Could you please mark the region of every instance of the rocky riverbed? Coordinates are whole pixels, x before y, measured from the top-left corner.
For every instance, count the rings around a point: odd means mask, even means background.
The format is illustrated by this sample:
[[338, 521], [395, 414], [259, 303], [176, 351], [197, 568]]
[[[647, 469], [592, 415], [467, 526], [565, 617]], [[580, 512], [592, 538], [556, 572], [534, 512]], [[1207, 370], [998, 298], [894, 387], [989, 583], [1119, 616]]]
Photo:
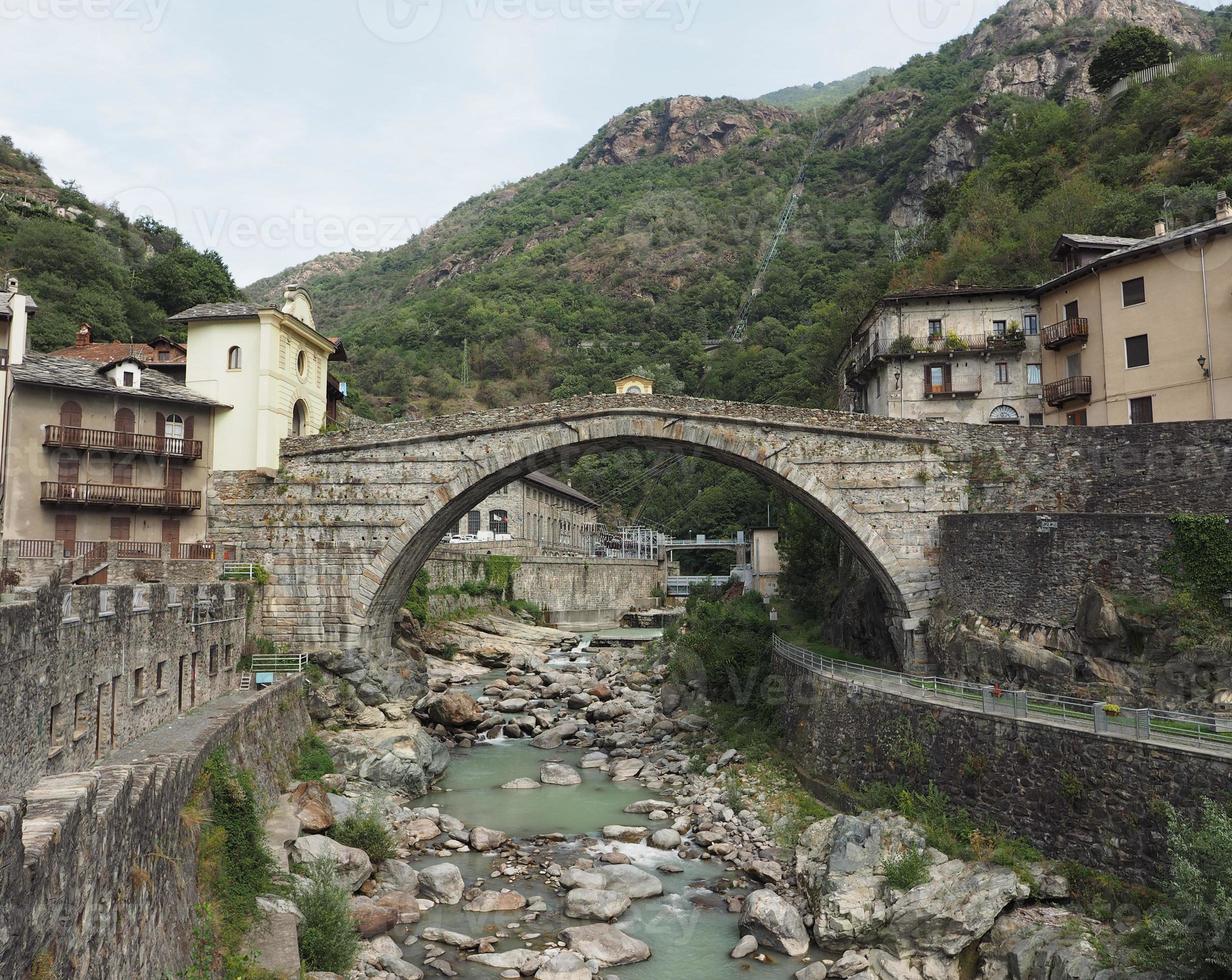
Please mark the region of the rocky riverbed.
[[[274, 845], [289, 865], [324, 858], [334, 862], [364, 938], [355, 977], [534, 977], [546, 980], [745, 977], [868, 980], [1113, 980], [1137, 976], [1112, 969], [1101, 952], [1103, 928], [1066, 907], [1067, 882], [1040, 866], [1025, 881], [1009, 867], [957, 860], [927, 846], [921, 830], [890, 811], [835, 815], [788, 835], [789, 814], [775, 812], [775, 799], [737, 753], [711, 736], [697, 690], [669, 682], [667, 666], [638, 649], [587, 648], [574, 636], [494, 616], [451, 625], [429, 640], [422, 662], [429, 692], [413, 700], [356, 699], [351, 691], [317, 692], [317, 705], [330, 704], [344, 725], [326, 734], [339, 773], [291, 787], [275, 816]], [[397, 836], [397, 857], [377, 863], [327, 836], [333, 823], [360, 806], [379, 809]], [[887, 881], [886, 868], [918, 854], [917, 882], [896, 889]], [[275, 908], [293, 917], [284, 900]]]

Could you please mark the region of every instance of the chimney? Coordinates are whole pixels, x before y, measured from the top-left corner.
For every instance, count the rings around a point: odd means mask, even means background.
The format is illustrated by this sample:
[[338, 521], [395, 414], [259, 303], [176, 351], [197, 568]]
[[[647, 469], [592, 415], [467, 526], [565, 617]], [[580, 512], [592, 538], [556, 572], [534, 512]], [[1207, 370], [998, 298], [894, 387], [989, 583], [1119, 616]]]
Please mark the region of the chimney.
[[1167, 225], [1165, 220], [1161, 217], [1156, 220], [1154, 228], [1155, 237], [1161, 237], [1167, 234]]
[[1220, 191], [1217, 196], [1216, 205], [1216, 220], [1221, 222], [1232, 220], [1232, 202], [1229, 201], [1226, 191]]
[[19, 365], [23, 363], [27, 340], [29, 310], [28, 305], [28, 297], [20, 294], [19, 280], [15, 277], [9, 277], [6, 284], [9, 295], [10, 316], [7, 349], [7, 364], [12, 365]]
[[92, 341], [92, 327], [87, 323], [82, 323], [76, 335], [75, 347], [87, 347], [91, 345]]

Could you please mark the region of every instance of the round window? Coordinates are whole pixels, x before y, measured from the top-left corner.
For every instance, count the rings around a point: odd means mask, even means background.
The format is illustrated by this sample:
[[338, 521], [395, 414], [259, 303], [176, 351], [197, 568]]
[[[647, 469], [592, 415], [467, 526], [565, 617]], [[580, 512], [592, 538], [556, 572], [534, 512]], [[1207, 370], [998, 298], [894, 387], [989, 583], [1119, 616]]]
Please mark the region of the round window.
[[305, 351], [300, 351], [297, 357], [297, 369], [301, 378], [306, 377], [307, 373], [307, 355]]

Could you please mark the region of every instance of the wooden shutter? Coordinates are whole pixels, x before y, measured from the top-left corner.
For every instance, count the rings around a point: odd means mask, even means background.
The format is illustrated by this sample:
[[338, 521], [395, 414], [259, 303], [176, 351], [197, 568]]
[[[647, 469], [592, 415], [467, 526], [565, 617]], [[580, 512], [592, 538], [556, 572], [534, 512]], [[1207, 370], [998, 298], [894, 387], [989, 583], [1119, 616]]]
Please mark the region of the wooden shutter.
[[130, 540], [131, 530], [131, 519], [126, 517], [112, 517], [110, 520], [110, 539], [116, 541], [126, 541]]
[[184, 422], [184, 432], [183, 437], [185, 441], [194, 439], [194, 425], [195, 417], [190, 415], [185, 417]]
[[121, 486], [131, 486], [133, 483], [133, 465], [130, 463], [118, 463], [113, 463], [113, 470], [112, 481], [114, 485]]
[[115, 431], [122, 433], [131, 433], [135, 432], [135, 416], [132, 410], [128, 408], [120, 408], [115, 415]]
[[162, 522], [162, 542], [165, 544], [178, 545], [180, 540], [180, 521], [177, 519], [164, 519]]
[[75, 484], [79, 482], [79, 460], [74, 456], [61, 456], [58, 461], [58, 482], [62, 484]]
[[60, 425], [65, 428], [80, 428], [82, 421], [82, 410], [80, 405], [74, 401], [68, 401], [62, 404], [60, 412]]
[[165, 436], [166, 426], [166, 417], [164, 413], [158, 412], [155, 417], [155, 435], [161, 438]]
[[177, 490], [182, 489], [183, 468], [178, 466], [168, 466], [167, 473], [166, 484], [167, 488]]
[[71, 557], [76, 543], [77, 515], [57, 514], [55, 520], [55, 540], [61, 543], [64, 555]]

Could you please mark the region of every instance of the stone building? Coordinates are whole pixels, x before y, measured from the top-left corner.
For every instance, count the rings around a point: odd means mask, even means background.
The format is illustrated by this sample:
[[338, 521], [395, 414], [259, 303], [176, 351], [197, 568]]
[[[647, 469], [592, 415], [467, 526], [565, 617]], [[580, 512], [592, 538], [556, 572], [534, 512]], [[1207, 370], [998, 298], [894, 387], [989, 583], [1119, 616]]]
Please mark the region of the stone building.
[[889, 294], [876, 303], [855, 331], [839, 366], [843, 382], [842, 407], [850, 411], [899, 418], [919, 418], [957, 422], [1043, 425], [1044, 417], [1039, 330], [1039, 308], [1028, 287], [993, 288], [955, 284], [950, 287], [925, 289]]
[[768, 598], [775, 596], [778, 590], [778, 580], [781, 570], [781, 560], [778, 549], [779, 533], [778, 527], [762, 527], [750, 529], [750, 553], [749, 557], [753, 590]]
[[68, 559], [106, 542], [118, 542], [120, 557], [180, 557], [207, 536], [206, 484], [210, 463], [211, 423], [218, 404], [153, 369], [137, 356], [124, 355], [111, 364], [26, 352], [8, 370], [9, 396], [1, 467], [4, 477], [2, 537], [18, 558]]
[[599, 504], [595, 501], [564, 483], [543, 473], [535, 472], [502, 487], [483, 501], [459, 523], [457, 533], [492, 540], [493, 536], [527, 542], [542, 550], [589, 554], [593, 551]]
[[1045, 416], [1048, 425], [1119, 425], [1232, 417], [1232, 296], [1232, 203], [1221, 193], [1213, 221], [1171, 231], [1160, 221], [1153, 236], [1143, 240], [1084, 235], [1063, 235], [1052, 253], [1065, 271], [1035, 290], [1046, 325], [1042, 330]]
[[185, 378], [187, 351], [186, 345], [164, 336], [159, 336], [147, 344], [115, 341], [93, 341], [93, 327], [83, 322], [77, 333], [74, 345], [49, 352], [55, 356], [76, 358], [93, 362], [100, 365], [111, 363], [126, 355], [134, 355], [147, 364], [183, 384]]
[[222, 471], [254, 470], [270, 476], [277, 472], [282, 437], [320, 433], [329, 418], [328, 374], [330, 361], [339, 357], [337, 344], [317, 331], [309, 294], [294, 283], [286, 287], [282, 308], [263, 308], [243, 303], [202, 304], [169, 318], [187, 327], [186, 386], [209, 399], [232, 407], [216, 418], [216, 448], [212, 468]]
[[615, 383], [615, 394], [654, 394], [654, 380], [641, 375], [633, 374], [618, 379]]

